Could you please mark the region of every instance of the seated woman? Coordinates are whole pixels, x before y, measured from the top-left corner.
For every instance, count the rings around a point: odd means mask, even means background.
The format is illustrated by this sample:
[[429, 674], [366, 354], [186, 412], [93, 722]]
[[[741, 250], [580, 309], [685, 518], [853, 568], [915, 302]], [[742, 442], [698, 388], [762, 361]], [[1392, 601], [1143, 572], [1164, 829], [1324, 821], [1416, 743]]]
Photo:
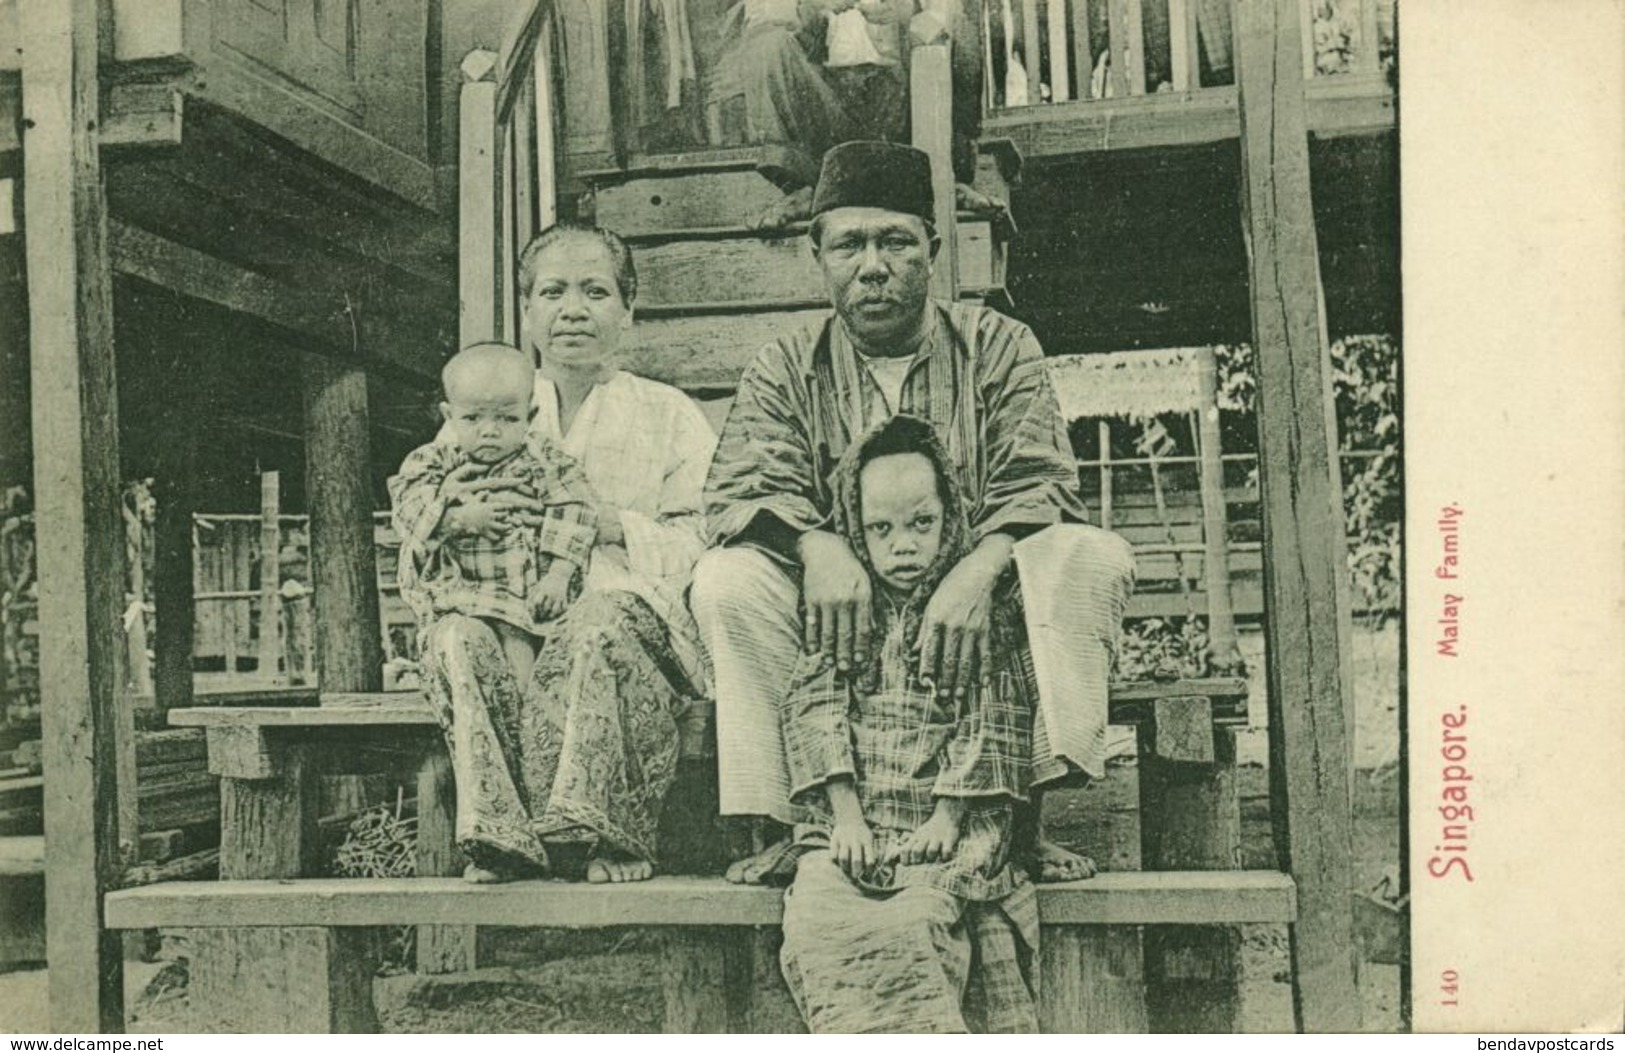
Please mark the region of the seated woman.
[[803, 854], [785, 904], [782, 962], [786, 981], [811, 1031], [966, 1032], [966, 995], [974, 986], [978, 1031], [1036, 1031], [1030, 967], [1037, 947], [1036, 897], [1023, 872], [1010, 862], [1013, 803], [1026, 795], [1031, 727], [1030, 698], [1008, 657], [1017, 654], [1020, 616], [995, 617], [994, 660], [964, 697], [938, 692], [921, 671], [919, 636], [923, 609], [939, 579], [968, 548], [968, 529], [946, 454], [928, 422], [898, 415], [852, 448], [836, 471], [837, 523], [873, 580], [875, 655], [844, 673], [829, 655], [804, 656], [782, 714], [794, 800], [817, 817], [796, 831]]
[[[583, 593], [547, 630], [529, 679], [516, 679], [489, 624], [457, 613], [440, 616], [420, 634], [425, 687], [447, 736], [457, 787], [456, 838], [470, 860], [467, 878], [485, 883], [540, 872], [584, 856], [587, 881], [642, 881], [653, 874], [659, 819], [678, 764], [678, 716], [688, 701], [707, 693], [707, 677], [695, 628], [681, 597], [704, 545], [701, 488], [715, 444], [714, 432], [697, 406], [678, 390], [618, 369], [618, 348], [631, 325], [637, 278], [629, 250], [615, 234], [592, 227], [560, 224], [541, 233], [521, 254], [522, 330], [538, 358], [532, 434], [574, 458], [587, 478], [598, 536], [587, 562]], [[442, 543], [482, 531], [538, 524], [546, 506], [511, 478], [447, 479], [440, 492], [439, 517], [403, 534], [400, 567], [403, 595], [421, 587], [419, 576]]]

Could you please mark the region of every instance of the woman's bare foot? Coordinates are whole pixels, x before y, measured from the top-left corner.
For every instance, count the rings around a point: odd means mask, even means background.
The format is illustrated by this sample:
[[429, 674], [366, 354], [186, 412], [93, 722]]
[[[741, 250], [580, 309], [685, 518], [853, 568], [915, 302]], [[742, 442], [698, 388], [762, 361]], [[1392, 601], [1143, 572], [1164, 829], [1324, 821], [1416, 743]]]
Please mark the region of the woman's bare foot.
[[462, 853], [469, 861], [463, 873], [464, 881], [476, 884], [497, 884], [546, 875], [547, 867], [516, 854], [479, 841], [469, 841], [461, 844]]
[[1094, 861], [1087, 856], [1071, 851], [1042, 835], [1038, 839], [1035, 856], [1036, 870], [1035, 879], [1041, 883], [1053, 883], [1089, 879], [1099, 871]]
[[652, 862], [645, 860], [613, 855], [593, 859], [588, 862], [585, 873], [586, 880], [590, 883], [622, 883], [642, 881], [650, 879], [654, 872]]
[[503, 883], [512, 880], [512, 876], [496, 869], [488, 869], [469, 862], [463, 873], [463, 879], [467, 882], [475, 884], [492, 884]]

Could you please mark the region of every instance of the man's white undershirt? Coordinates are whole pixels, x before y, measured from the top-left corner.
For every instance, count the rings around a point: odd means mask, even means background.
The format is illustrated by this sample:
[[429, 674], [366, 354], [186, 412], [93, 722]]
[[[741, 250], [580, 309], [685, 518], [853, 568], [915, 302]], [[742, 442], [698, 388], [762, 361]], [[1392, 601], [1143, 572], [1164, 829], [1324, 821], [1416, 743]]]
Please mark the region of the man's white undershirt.
[[902, 390], [915, 357], [911, 355], [892, 357], [871, 357], [860, 354], [856, 355], [865, 366], [880, 389], [885, 400], [888, 415], [894, 415], [899, 412]]

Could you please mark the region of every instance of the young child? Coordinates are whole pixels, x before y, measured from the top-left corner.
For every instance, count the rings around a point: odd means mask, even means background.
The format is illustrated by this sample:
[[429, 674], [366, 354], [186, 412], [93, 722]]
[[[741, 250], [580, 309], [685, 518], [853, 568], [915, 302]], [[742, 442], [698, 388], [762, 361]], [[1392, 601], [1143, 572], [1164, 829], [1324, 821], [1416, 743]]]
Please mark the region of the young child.
[[857, 884], [882, 890], [923, 882], [973, 900], [994, 899], [1012, 888], [1017, 878], [1008, 862], [1013, 802], [1026, 793], [1031, 711], [1020, 678], [1012, 673], [1021, 617], [1001, 611], [994, 613], [993, 668], [982, 670], [981, 685], [964, 699], [943, 697], [919, 676], [918, 636], [924, 609], [940, 580], [970, 548], [964, 511], [945, 451], [928, 422], [907, 415], [891, 418], [850, 450], [835, 473], [836, 524], [871, 577], [876, 651], [863, 665], [842, 674], [826, 655], [805, 656], [788, 697], [783, 720], [794, 800], [818, 817], [797, 833], [802, 848], [827, 847], [834, 862]]
[[928, 421], [898, 415], [850, 448], [835, 472], [835, 524], [871, 577], [877, 653], [844, 674], [824, 655], [804, 656], [782, 717], [794, 799], [812, 818], [797, 828], [797, 844], [804, 852], [784, 903], [782, 971], [810, 1032], [835, 1033], [879, 1029], [903, 1033], [1037, 1030], [1034, 988], [1038, 919], [1034, 888], [1010, 861], [1014, 803], [1027, 792], [1031, 717], [1023, 680], [1012, 674], [1022, 623], [1011, 590], [996, 591], [991, 667], [964, 697], [940, 693], [920, 678], [917, 639], [926, 605], [942, 578], [970, 548], [966, 518], [945, 451]]
[[[402, 591], [424, 629], [437, 617], [454, 612], [485, 620], [497, 632], [505, 657], [522, 687], [529, 679], [544, 623], [561, 615], [578, 589], [596, 538], [593, 506], [585, 477], [575, 462], [560, 450], [529, 435], [529, 423], [535, 414], [533, 366], [519, 348], [484, 342], [453, 355], [442, 370], [442, 415], [449, 426], [439, 439], [410, 453], [389, 483], [395, 527], [402, 540], [399, 574]], [[477, 486], [483, 480], [512, 480], [544, 506], [539, 522], [495, 499], [501, 492]]]

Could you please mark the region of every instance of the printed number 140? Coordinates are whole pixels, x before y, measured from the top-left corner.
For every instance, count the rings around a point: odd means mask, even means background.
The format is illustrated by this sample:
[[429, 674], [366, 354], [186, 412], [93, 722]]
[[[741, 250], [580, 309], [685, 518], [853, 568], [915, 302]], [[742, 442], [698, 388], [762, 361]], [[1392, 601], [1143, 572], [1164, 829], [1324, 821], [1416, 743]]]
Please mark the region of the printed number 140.
[[1455, 969], [1446, 969], [1440, 975], [1440, 1006], [1446, 1006], [1455, 1007], [1459, 1004], [1457, 999], [1459, 975]]

